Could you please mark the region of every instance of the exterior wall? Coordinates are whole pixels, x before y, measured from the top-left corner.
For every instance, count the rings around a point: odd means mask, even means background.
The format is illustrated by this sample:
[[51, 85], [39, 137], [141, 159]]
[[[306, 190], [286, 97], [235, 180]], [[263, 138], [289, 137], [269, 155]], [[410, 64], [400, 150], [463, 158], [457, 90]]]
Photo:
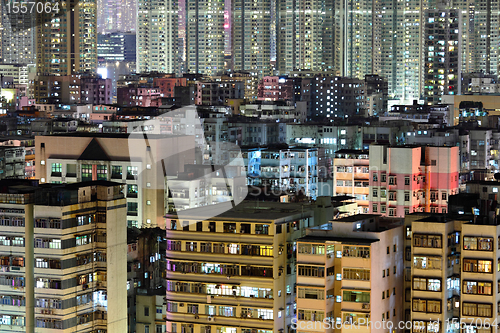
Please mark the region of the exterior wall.
[[[477, 327], [480, 323], [493, 322], [497, 319], [497, 309], [499, 298], [494, 287], [498, 280], [498, 274], [496, 266], [498, 256], [497, 241], [500, 230], [499, 226], [478, 224], [471, 223], [468, 219], [460, 220], [446, 219], [445, 215], [413, 216], [413, 213], [406, 222], [407, 231], [407, 237], [409, 244], [405, 258], [406, 267], [411, 267], [411, 274], [407, 278], [406, 307], [408, 315], [408, 320], [425, 322], [438, 320], [441, 324], [440, 331], [444, 331], [446, 323], [454, 321]], [[418, 303], [424, 301], [428, 304], [429, 300], [437, 302], [439, 308], [434, 305], [423, 308]], [[484, 308], [472, 314], [468, 309], [470, 305]], [[482, 259], [486, 261], [477, 266], [469, 262]], [[460, 332], [459, 327], [455, 328], [449, 325], [449, 332]], [[433, 237], [433, 241], [423, 242], [421, 237]], [[426, 258], [427, 262], [423, 264], [422, 258]], [[494, 326], [490, 332], [497, 332]], [[482, 239], [482, 243], [477, 243], [478, 238]], [[422, 284], [421, 279], [425, 279], [426, 283]], [[434, 258], [432, 264], [429, 258]], [[431, 284], [428, 279], [434, 279]], [[476, 285], [469, 285], [470, 281]]]
[[267, 101], [288, 100], [294, 100], [294, 81], [290, 79], [285, 78], [281, 78], [277, 76], [264, 76], [258, 85], [258, 89], [257, 100]]
[[153, 86], [158, 87], [160, 91], [161, 97], [168, 97], [166, 98], [174, 97], [178, 97], [180, 96], [175, 96], [175, 87], [180, 86], [182, 87], [187, 86], [187, 79], [185, 78], [154, 78], [153, 81]]
[[240, 106], [240, 114], [244, 116], [266, 120], [276, 120], [288, 122], [305, 122], [307, 117], [306, 102], [296, 102], [295, 104], [287, 103], [286, 105], [280, 104], [245, 104]]
[[146, 333], [146, 326], [148, 326], [149, 332], [153, 333], [160, 332], [166, 332], [166, 328], [165, 321], [162, 316], [166, 313], [166, 307], [163, 300], [164, 296], [162, 295], [136, 295], [136, 333]]
[[324, 148], [327, 155], [328, 156], [333, 158], [336, 151], [343, 149], [363, 149], [363, 131], [368, 129], [358, 126], [331, 126], [300, 124], [292, 124], [288, 123], [286, 126], [286, 138], [285, 143], [290, 144], [298, 144], [310, 147], [315, 146], [319, 148]]
[[[293, 260], [294, 254], [292, 242], [302, 235], [303, 228], [313, 225], [312, 213], [308, 210], [283, 213], [281, 218], [271, 218], [267, 216], [249, 212], [232, 216], [230, 212], [224, 213], [224, 217], [198, 222], [195, 215], [196, 209], [183, 212], [183, 221], [177, 220], [177, 215], [167, 215], [167, 300], [167, 331], [172, 333], [174, 325], [179, 332], [183, 328], [193, 327], [194, 332], [200, 332], [208, 327], [214, 332], [216, 327], [224, 329], [228, 332], [249, 332], [245, 329], [259, 329], [264, 333], [278, 332], [290, 326], [293, 315], [292, 305], [294, 301], [293, 290], [295, 279]], [[206, 243], [207, 233], [214, 247], [213, 251], [206, 251], [206, 245], [200, 243]], [[260, 250], [251, 255], [247, 250], [249, 244], [260, 246]], [[187, 266], [182, 266], [184, 261], [190, 265], [201, 265], [199, 269], [187, 270]], [[234, 223], [235, 229], [228, 230], [226, 223]], [[224, 244], [219, 251], [215, 251], [215, 244]], [[268, 229], [257, 229], [264, 224], [269, 225]], [[279, 207], [287, 207], [286, 203]], [[194, 213], [190, 219], [190, 211]], [[249, 273], [250, 268], [255, 273]], [[213, 222], [214, 228], [209, 227]]]
[[459, 122], [460, 104], [462, 101], [481, 102], [483, 105], [483, 109], [492, 110], [496, 110], [500, 109], [500, 96], [494, 95], [457, 95], [451, 96], [443, 96], [442, 101], [447, 104], [454, 104], [454, 116], [453, 120], [454, 120], [453, 124], [458, 126]]
[[[195, 0], [187, 0], [185, 12], [186, 22], [186, 41], [188, 41], [186, 47], [186, 71], [192, 73], [198, 73], [206, 75], [215, 75], [224, 69], [224, 16], [225, 6], [224, 2], [212, 0], [205, 1]], [[207, 24], [206, 19], [207, 12], [211, 12], [211, 19], [212, 24]], [[206, 52], [208, 48], [212, 51], [210, 53]]]
[[[332, 221], [330, 231], [309, 229], [306, 237], [297, 240], [297, 282], [298, 288], [317, 289], [323, 291], [324, 299], [314, 299], [306, 298], [299, 292], [297, 296], [298, 326], [300, 332], [332, 332], [336, 331], [347, 332], [382, 332], [386, 330], [374, 322], [390, 321], [397, 323], [404, 318], [403, 301], [404, 287], [403, 283], [404, 269], [403, 265], [404, 241], [402, 224], [384, 231], [377, 231], [378, 217], [373, 215], [356, 215], [358, 219], [347, 218], [342, 220]], [[306, 276], [304, 269], [309, 266], [324, 268], [324, 277]], [[301, 320], [301, 313], [304, 309], [321, 311], [320, 318]], [[339, 325], [352, 320], [355, 325], [344, 324], [340, 329], [334, 330], [327, 327], [321, 327], [322, 315], [331, 323]], [[322, 252], [303, 253], [303, 245], [323, 246]], [[349, 269], [364, 269], [367, 275], [361, 273], [350, 274]], [[364, 296], [350, 294], [351, 291], [365, 294]], [[367, 321], [371, 321], [371, 328], [366, 325]], [[395, 332], [402, 332], [395, 326]]]
[[[263, 0], [256, 2], [250, 2], [242, 0], [235, 0], [231, 5], [231, 12], [232, 17], [231, 24], [231, 41], [233, 65], [232, 67], [234, 71], [245, 71], [249, 72], [256, 77], [261, 77], [265, 75], [269, 75], [272, 71], [273, 67], [271, 63], [271, 43], [273, 42], [272, 19], [272, 2], [269, 0]], [[229, 8], [225, 10], [229, 11]]]
[[[178, 24], [179, 6], [178, 2], [168, 2], [166, 5], [159, 1], [147, 2], [137, 2], [137, 17], [132, 18], [137, 21], [137, 43], [136, 47], [137, 67], [136, 69], [137, 73], [147, 73], [151, 72], [170, 73], [179, 73], [178, 54]], [[150, 16], [160, 17], [153, 23]], [[165, 41], [163, 43], [158, 43], [159, 38]], [[134, 7], [135, 3], [128, 6]]]
[[[1, 332], [26, 332], [24, 318], [26, 310], [23, 299], [35, 295], [35, 326], [37, 332], [48, 332], [55, 328], [60, 332], [86, 332], [90, 328], [121, 332], [127, 332], [127, 320], [126, 293], [122, 293], [126, 285], [126, 227], [122, 222], [125, 217], [125, 199], [114, 199], [113, 187], [106, 187], [104, 192], [110, 188], [110, 200], [101, 196], [99, 200], [90, 200], [90, 187], [86, 187], [87, 196], [80, 196], [80, 203], [65, 206], [21, 205], [23, 196], [26, 203], [33, 201], [29, 195], [3, 194], [0, 206], [3, 214], [2, 241], [0, 248], [0, 254], [3, 258], [0, 288], [0, 296], [2, 300], [2, 312], [4, 320], [0, 325]], [[34, 250], [35, 266], [34, 271], [35, 289], [25, 289], [25, 261], [29, 254], [24, 251], [25, 235], [34, 234]], [[24, 221], [25, 208], [29, 206], [34, 207], [34, 225]], [[86, 244], [80, 244], [77, 236], [93, 234], [93, 240]], [[78, 216], [94, 219], [90, 224], [77, 225]], [[83, 261], [82, 254], [92, 252], [92, 261]], [[6, 204], [5, 199], [9, 197], [8, 201], [16, 201], [20, 204]], [[15, 217], [20, 223], [14, 226], [11, 217]], [[95, 315], [94, 319], [86, 320], [87, 315]], [[11, 324], [5, 321], [6, 316], [10, 316]], [[10, 264], [3, 260], [10, 257]], [[82, 295], [93, 297], [85, 300]], [[14, 303], [7, 298], [19, 300]], [[12, 316], [20, 317], [16, 322]], [[94, 277], [89, 282], [89, 276]], [[34, 229], [26, 230], [30, 226]]]
[[365, 115], [367, 104], [366, 106], [365, 92], [366, 88], [364, 80], [359, 80], [354, 78], [336, 77], [324, 77], [322, 78], [316, 77], [312, 102], [314, 116], [336, 118], [346, 118], [358, 115]]
[[370, 162], [368, 156], [368, 151], [366, 155], [356, 154], [351, 155], [347, 158], [338, 157], [333, 160], [333, 171], [334, 175], [333, 184], [333, 195], [348, 195], [356, 197], [356, 201], [359, 207], [357, 213], [369, 213], [369, 204], [368, 200], [370, 191], [369, 182], [370, 175], [369, 172], [369, 166]]
[[[445, 9], [441, 7], [438, 9], [427, 9], [424, 13], [424, 36], [425, 40], [424, 49], [425, 68], [422, 72], [424, 87], [421, 87], [421, 92], [428, 105], [434, 104], [441, 101], [441, 95], [461, 95], [461, 70], [462, 66], [461, 51], [461, 44], [462, 26], [460, 11], [457, 9]], [[438, 59], [438, 54], [433, 51], [439, 52], [441, 54]]]
[[459, 156], [457, 147], [425, 147], [425, 161], [421, 161], [421, 148], [404, 147], [400, 148], [371, 145], [370, 150], [370, 212], [390, 216], [398, 216], [402, 217], [409, 213], [417, 211], [434, 212], [446, 212], [448, 195], [458, 193]]
[[416, 279], [421, 277], [439, 279], [441, 286], [439, 291], [426, 291], [416, 290], [412, 285], [411, 296], [411, 303], [416, 302], [421, 299], [427, 299], [439, 301], [440, 309], [436, 313], [411, 311], [411, 321], [421, 320], [426, 322], [430, 320], [435, 321], [440, 320], [440, 322], [445, 323], [447, 319], [451, 319], [450, 313], [448, 313], [446, 301], [453, 295], [454, 289], [448, 289], [446, 282], [451, 273], [453, 275], [453, 269], [447, 268], [447, 259], [450, 260], [448, 256], [449, 250], [447, 243], [448, 236], [454, 229], [454, 222], [444, 223], [426, 223], [414, 221], [411, 225], [412, 238], [420, 234], [441, 236], [442, 242], [442, 248], [436, 248], [416, 247], [414, 242], [412, 242], [410, 259], [414, 262], [416, 261], [415, 257], [436, 256], [440, 258], [442, 269], [421, 269], [412, 264], [411, 273], [412, 284]]
[[247, 171], [248, 185], [259, 186], [269, 186], [271, 190], [285, 191], [290, 190], [298, 192], [302, 190], [306, 196], [316, 198], [317, 194], [318, 180], [318, 153], [317, 149], [294, 148], [277, 150], [269, 148], [257, 149], [242, 150], [242, 155]]

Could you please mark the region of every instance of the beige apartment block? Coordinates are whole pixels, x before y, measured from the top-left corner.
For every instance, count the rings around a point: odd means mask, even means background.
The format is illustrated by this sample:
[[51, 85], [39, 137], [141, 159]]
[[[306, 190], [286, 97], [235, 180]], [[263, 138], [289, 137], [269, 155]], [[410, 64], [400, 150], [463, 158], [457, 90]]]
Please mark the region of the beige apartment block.
[[354, 197], [358, 205], [358, 210], [356, 213], [360, 214], [369, 212], [369, 192], [370, 194], [369, 180], [370, 176], [369, 171], [369, 152], [365, 150], [353, 150], [343, 149], [336, 152], [333, 161], [333, 196], [346, 195]]
[[193, 163], [195, 156], [194, 150], [195, 144], [194, 140], [187, 140], [185, 136], [173, 136], [149, 135], [145, 138], [137, 139], [131, 138], [127, 135], [115, 134], [97, 134], [87, 135], [79, 133], [60, 136], [35, 136], [36, 173], [42, 183], [69, 183], [94, 180], [109, 180], [126, 184], [127, 214], [127, 221], [129, 226], [142, 227], [164, 227], [164, 216], [166, 212], [165, 202], [165, 172], [176, 175], [178, 171], [182, 171], [185, 164]]
[[403, 306], [403, 226], [401, 219], [385, 219], [377, 215], [359, 214], [330, 222], [325, 225], [308, 229], [306, 236], [297, 240], [297, 288], [296, 301], [297, 313], [296, 330], [303, 333], [322, 332], [388, 332], [389, 322], [394, 323], [394, 332], [402, 332], [396, 325], [404, 317]]
[[[334, 212], [328, 198], [323, 202], [299, 204], [245, 201], [234, 208], [230, 203], [223, 203], [206, 207], [189, 209], [182, 211], [182, 219], [173, 213], [166, 216], [167, 233], [167, 332], [206, 333], [210, 332], [231, 333], [270, 333], [289, 332], [294, 314], [295, 290], [295, 240], [305, 235], [305, 229], [332, 218]], [[207, 211], [217, 213], [216, 217], [204, 220], [199, 219], [200, 214], [207, 215]]]
[[[500, 226], [475, 221], [472, 216], [461, 215], [452, 217], [441, 214], [410, 214], [405, 221], [407, 244], [411, 244], [405, 251], [406, 280], [405, 305], [407, 320], [412, 320], [414, 331], [435, 332], [457, 332], [461, 331], [491, 333], [497, 332], [498, 312], [500, 297], [498, 291], [499, 271], [498, 266]], [[435, 324], [439, 320], [440, 325]]]
[[0, 290], [1, 332], [63, 332], [127, 332], [126, 268], [126, 204], [120, 184], [109, 182], [90, 182], [58, 186], [32, 187], [26, 182], [20, 184], [3, 181], [0, 196]]

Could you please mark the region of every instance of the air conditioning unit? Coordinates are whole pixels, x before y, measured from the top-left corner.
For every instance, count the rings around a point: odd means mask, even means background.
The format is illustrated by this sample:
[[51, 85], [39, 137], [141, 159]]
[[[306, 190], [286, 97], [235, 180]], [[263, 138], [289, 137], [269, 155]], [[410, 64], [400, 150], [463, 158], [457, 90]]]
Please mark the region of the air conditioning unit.
[[199, 315], [195, 315], [194, 317], [195, 319], [199, 319]]
[[180, 307], [184, 307], [184, 303], [180, 303], [179, 305]]
[[209, 316], [208, 319], [209, 322], [215, 322], [215, 318], [211, 316]]
[[369, 303], [366, 303], [362, 304], [362, 309], [370, 309], [370, 304]]

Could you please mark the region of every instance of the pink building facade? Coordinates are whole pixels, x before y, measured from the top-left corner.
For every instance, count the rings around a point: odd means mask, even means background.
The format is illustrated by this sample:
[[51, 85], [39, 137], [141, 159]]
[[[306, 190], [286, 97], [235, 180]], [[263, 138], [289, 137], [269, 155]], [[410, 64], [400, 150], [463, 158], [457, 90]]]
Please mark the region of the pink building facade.
[[369, 152], [370, 159], [369, 198], [369, 212], [394, 217], [403, 217], [407, 214], [415, 212], [447, 213], [448, 196], [459, 193], [459, 147], [392, 147], [381, 145], [371, 145]]
[[258, 85], [257, 100], [267, 101], [288, 100], [294, 100], [294, 85], [293, 81], [285, 78], [281, 78], [277, 76], [264, 76]]
[[187, 78], [175, 78], [177, 77], [170, 78], [166, 77], [168, 78], [154, 78], [153, 81], [153, 86], [158, 88], [163, 97], [171, 98], [172, 97], [176, 97], [175, 94], [175, 87], [178, 86], [186, 86], [187, 84]]
[[161, 96], [160, 89], [156, 87], [136, 87], [131, 86], [127, 87], [121, 87], [117, 89], [118, 101], [121, 105], [126, 106], [156, 107], [161, 106]]

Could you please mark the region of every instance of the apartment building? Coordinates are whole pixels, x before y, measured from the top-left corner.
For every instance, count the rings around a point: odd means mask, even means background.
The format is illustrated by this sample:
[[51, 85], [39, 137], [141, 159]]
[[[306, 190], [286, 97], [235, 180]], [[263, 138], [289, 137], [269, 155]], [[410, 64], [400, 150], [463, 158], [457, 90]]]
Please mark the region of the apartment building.
[[459, 9], [449, 9], [442, 5], [437, 5], [438, 8], [430, 9], [426, 9], [423, 14], [424, 22], [424, 43], [423, 48], [424, 52], [425, 66], [423, 70], [422, 80], [424, 85], [421, 91], [427, 104], [431, 105], [441, 101], [441, 95], [461, 95], [461, 74], [462, 62], [461, 55], [461, 40], [463, 24], [462, 23], [462, 16]]
[[25, 176], [25, 171], [26, 163], [25, 156], [26, 152], [25, 147], [21, 146], [16, 146], [0, 145], [0, 179], [24, 179], [26, 175]]
[[294, 92], [295, 94], [294, 80], [286, 77], [272, 76], [264, 76], [259, 82], [258, 86], [257, 97], [258, 100], [267, 101], [290, 100], [295, 100]]
[[[129, 226], [142, 227], [164, 227], [165, 201], [165, 175], [163, 169], [170, 175], [176, 175], [178, 171], [183, 171], [184, 164], [194, 163], [195, 155], [194, 151], [195, 143], [192, 139], [186, 140], [187, 136], [167, 136], [148, 134], [148, 140], [130, 137], [126, 134], [116, 134], [79, 133], [65, 135], [35, 136], [36, 171], [41, 183], [69, 183], [94, 180], [112, 180], [126, 184], [127, 212], [127, 222]], [[177, 158], [166, 158], [173, 155]]]
[[250, 104], [246, 104], [240, 105], [240, 114], [246, 117], [255, 117], [264, 120], [270, 120], [284, 122], [295, 122], [302, 123], [306, 121], [307, 117], [307, 106], [306, 102], [298, 101], [300, 102], [284, 101], [263, 101], [259, 100]]
[[465, 193], [473, 193], [478, 194], [481, 200], [497, 201], [500, 199], [498, 195], [500, 186], [500, 182], [496, 181], [480, 180], [472, 180], [465, 183]]
[[148, 228], [140, 230], [128, 228], [127, 239], [128, 246], [127, 257], [127, 297], [128, 319], [128, 332], [145, 333], [148, 329], [152, 333], [162, 333], [166, 332], [166, 303], [165, 299], [166, 287], [166, 257], [165, 259], [166, 247], [165, 230], [158, 228]]
[[369, 158], [369, 151], [365, 150], [340, 150], [335, 153], [335, 157], [333, 160], [333, 196], [344, 195], [348, 195], [354, 197], [358, 205], [358, 213], [369, 213], [369, 202], [368, 202], [370, 190], [369, 183], [369, 167], [370, 163]]
[[161, 98], [161, 90], [157, 87], [153, 87], [145, 85], [134, 85], [132, 84], [127, 87], [121, 87], [117, 88], [117, 97], [121, 104], [125, 106], [157, 107], [162, 105]]
[[401, 143], [405, 133], [414, 129], [413, 125], [407, 121], [402, 121], [388, 125], [377, 122], [371, 122], [364, 125], [338, 125], [334, 126], [319, 124], [286, 124], [286, 141], [289, 145], [293, 143], [313, 147], [324, 148], [327, 158], [333, 158], [336, 151], [343, 149], [361, 149], [368, 150], [370, 144], [374, 143], [391, 145]]
[[312, 105], [313, 117], [346, 118], [358, 115], [362, 116], [367, 115], [366, 95], [365, 97], [366, 84], [365, 81], [354, 78], [336, 77], [315, 77]]
[[287, 124], [282, 122], [277, 122], [274, 120], [266, 120], [254, 119], [247, 117], [249, 118], [241, 118], [233, 121], [229, 121], [228, 125], [230, 141], [240, 145], [261, 145], [282, 143], [286, 143], [286, 130]]
[[468, 151], [470, 158], [470, 169], [482, 169], [490, 167], [491, 150], [496, 148], [498, 151], [498, 144], [493, 145], [494, 140], [492, 140], [493, 136], [493, 131], [490, 129], [478, 129], [474, 130], [468, 130], [469, 138], [469, 146], [470, 150]]
[[197, 93], [195, 100], [195, 104], [200, 105], [227, 105], [227, 99], [243, 99], [245, 91], [245, 82], [237, 80], [229, 81], [231, 80], [219, 81], [205, 81], [196, 81]]
[[459, 147], [420, 147], [406, 146], [394, 147], [382, 145], [370, 145], [369, 153], [370, 159], [369, 167], [370, 175], [369, 183], [370, 189], [369, 197], [370, 213], [379, 213], [385, 216], [396, 216], [403, 217], [410, 213], [417, 212], [446, 213], [448, 196], [458, 193], [459, 159]]
[[165, 197], [167, 210], [169, 213], [178, 212], [187, 209], [205, 206], [233, 200], [233, 197], [243, 197], [247, 190], [247, 179], [242, 173], [242, 168], [239, 166], [226, 165], [223, 169], [222, 166], [202, 165], [184, 165], [184, 172], [180, 173], [176, 176], [167, 177], [167, 184]]
[[428, 129], [421, 129], [409, 131], [405, 134], [405, 139], [404, 137], [405, 144], [412, 145], [423, 144], [427, 145], [444, 146], [452, 146], [460, 144], [460, 130], [457, 128], [430, 128]]
[[0, 326], [1, 332], [25, 332], [34, 326], [36, 332], [50, 332], [55, 329], [59, 332], [127, 332], [126, 295], [123, 291], [126, 286], [126, 227], [123, 223], [126, 215], [126, 201], [122, 192], [123, 186], [117, 183], [102, 181], [38, 187], [36, 181], [3, 181], [1, 183], [0, 204], [2, 229], [0, 239], [0, 296], [2, 319]]
[[458, 146], [460, 154], [460, 172], [465, 180], [469, 178], [467, 174], [476, 169], [482, 169], [492, 173], [498, 172], [500, 159], [499, 155], [500, 147], [500, 132], [489, 128], [474, 128], [470, 129], [460, 128], [435, 128], [419, 129], [406, 132], [404, 140], [406, 144], [413, 145], [422, 144], [440, 146]]
[[202, 124], [203, 131], [203, 135], [208, 144], [208, 149], [205, 150], [202, 163], [207, 164], [221, 165], [229, 163], [229, 139], [227, 118], [228, 114], [227, 109], [224, 107], [216, 108], [218, 107], [204, 107], [198, 106], [196, 111]]
[[[407, 270], [406, 280], [405, 305], [408, 320], [412, 320], [414, 330], [429, 332], [460, 332], [461, 328], [473, 332], [496, 332], [496, 328], [488, 324], [497, 319], [497, 309], [500, 299], [494, 287], [499, 277], [494, 265], [498, 259], [498, 251], [496, 243], [500, 230], [498, 225], [486, 223], [469, 215], [447, 216], [443, 214], [419, 214], [409, 214], [405, 221], [407, 245], [405, 252], [405, 266]], [[434, 324], [439, 320], [440, 325]]]
[[[295, 252], [294, 241], [304, 235], [304, 229], [331, 218], [333, 211], [328, 197], [325, 202], [314, 204], [297, 204], [262, 202], [244, 202], [235, 207], [227, 203], [207, 207], [184, 210], [181, 221], [176, 214], [166, 214], [167, 234], [167, 332], [198, 333], [202, 332], [243, 333], [259, 332], [264, 333], [289, 332], [293, 316], [295, 274], [294, 261]], [[200, 221], [199, 216], [209, 216], [212, 209], [220, 216]], [[228, 210], [221, 214], [221, 207]]]
[[185, 25], [184, 23], [186, 43], [184, 44], [186, 57], [185, 60], [186, 72], [208, 75], [215, 75], [224, 70], [224, 57], [225, 47], [224, 43], [225, 39], [224, 34], [224, 14], [226, 7], [224, 2], [212, 0], [205, 1], [195, 0], [187, 0], [185, 3], [184, 16], [185, 14]]
[[[156, 72], [165, 73], [179, 73], [179, 43], [179, 24], [178, 20], [180, 12], [178, 2], [172, 2], [164, 3], [160, 1], [153, 1], [143, 2], [140, 1], [124, 5], [128, 8], [137, 8], [136, 16], [134, 11], [133, 18], [137, 23], [136, 39], [137, 47], [136, 73], [143, 73]], [[153, 22], [150, 17], [156, 17]]]
[[270, 0], [266, 0], [255, 2], [236, 0], [231, 3], [231, 8], [226, 8], [231, 14], [231, 52], [233, 59], [232, 68], [237, 71], [249, 71], [253, 76], [260, 77], [271, 74], [273, 69], [272, 63], [271, 46], [275, 42], [274, 38], [273, 23], [273, 5]]
[[[308, 228], [306, 236], [297, 240], [297, 268], [296, 311], [297, 319], [296, 326], [298, 332], [358, 332], [388, 331], [382, 328], [382, 323], [386, 321], [398, 322], [403, 319], [403, 255], [404, 233], [402, 219], [383, 218], [379, 215], [360, 214], [329, 222], [319, 227]], [[391, 332], [402, 332], [397, 326]]]
[[92, 74], [79, 74], [65, 75], [59, 76], [54, 74], [52, 75], [37, 76], [34, 86], [34, 97], [37, 103], [44, 104], [57, 104], [61, 103], [72, 104], [77, 104], [81, 103], [98, 105], [101, 104], [111, 104], [112, 100], [112, 79], [103, 79], [100, 75]]
[[266, 148], [252, 148], [242, 149], [242, 155], [247, 172], [248, 185], [255, 186], [267, 186], [272, 190], [302, 192], [306, 195], [314, 199], [316, 198], [318, 189], [318, 149], [312, 148], [286, 146], [280, 147], [273, 147], [269, 146]]

